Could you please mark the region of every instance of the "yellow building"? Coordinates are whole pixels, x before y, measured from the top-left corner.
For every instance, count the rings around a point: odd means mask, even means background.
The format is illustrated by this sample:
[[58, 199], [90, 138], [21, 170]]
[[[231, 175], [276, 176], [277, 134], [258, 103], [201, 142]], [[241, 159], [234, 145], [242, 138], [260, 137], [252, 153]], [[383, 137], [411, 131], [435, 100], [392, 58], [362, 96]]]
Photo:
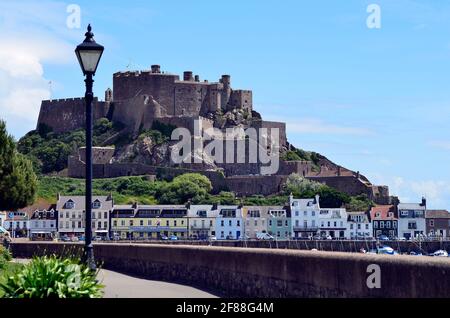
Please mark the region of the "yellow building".
[[113, 239], [131, 239], [132, 237], [130, 227], [134, 226], [135, 205], [115, 205], [111, 214], [111, 235]]

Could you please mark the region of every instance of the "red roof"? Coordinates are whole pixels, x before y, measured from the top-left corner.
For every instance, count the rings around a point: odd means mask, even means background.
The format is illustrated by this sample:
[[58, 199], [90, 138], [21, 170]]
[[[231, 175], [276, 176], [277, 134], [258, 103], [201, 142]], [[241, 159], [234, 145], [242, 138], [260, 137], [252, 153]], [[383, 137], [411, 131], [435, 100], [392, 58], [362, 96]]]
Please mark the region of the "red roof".
[[397, 218], [395, 208], [393, 205], [379, 205], [371, 208], [370, 215], [372, 220], [392, 220]]

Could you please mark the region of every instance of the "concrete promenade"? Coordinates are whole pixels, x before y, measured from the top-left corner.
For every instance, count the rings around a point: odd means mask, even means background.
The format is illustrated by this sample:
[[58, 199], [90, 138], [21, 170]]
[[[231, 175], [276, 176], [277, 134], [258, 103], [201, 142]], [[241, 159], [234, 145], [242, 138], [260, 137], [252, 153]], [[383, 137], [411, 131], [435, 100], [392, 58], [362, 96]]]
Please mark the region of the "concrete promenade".
[[[101, 283], [105, 286], [104, 291], [104, 298], [217, 298], [217, 296], [209, 293], [189, 286], [139, 278], [103, 269], [99, 271], [98, 278]], [[29, 262], [29, 259], [14, 259], [14, 262], [25, 264]]]
[[204, 291], [191, 287], [183, 285], [138, 278], [107, 270], [100, 270], [98, 278], [101, 283], [105, 285], [104, 294], [104, 298], [216, 298], [216, 296]]

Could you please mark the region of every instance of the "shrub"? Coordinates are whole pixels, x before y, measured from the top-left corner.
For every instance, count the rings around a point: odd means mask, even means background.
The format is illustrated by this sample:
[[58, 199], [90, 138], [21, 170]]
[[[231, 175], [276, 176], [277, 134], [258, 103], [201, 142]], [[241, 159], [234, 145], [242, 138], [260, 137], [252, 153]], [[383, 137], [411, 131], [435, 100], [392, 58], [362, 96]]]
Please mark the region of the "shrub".
[[97, 272], [93, 272], [84, 265], [80, 264], [77, 260], [67, 258], [63, 259], [55, 256], [36, 257], [21, 270], [6, 278], [5, 282], [0, 284], [0, 288], [4, 293], [3, 297], [8, 298], [101, 298], [103, 286], [96, 280]]
[[4, 259], [6, 261], [10, 261], [12, 260], [12, 256], [9, 250], [8, 251], [5, 247], [1, 246], [0, 247], [0, 259]]

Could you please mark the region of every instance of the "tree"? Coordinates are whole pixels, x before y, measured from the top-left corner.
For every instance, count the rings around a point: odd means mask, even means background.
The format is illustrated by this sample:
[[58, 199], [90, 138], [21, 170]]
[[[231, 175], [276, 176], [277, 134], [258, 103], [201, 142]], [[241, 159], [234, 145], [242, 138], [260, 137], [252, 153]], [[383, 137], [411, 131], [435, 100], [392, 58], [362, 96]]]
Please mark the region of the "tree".
[[284, 193], [288, 194], [292, 193], [295, 198], [313, 198], [317, 193], [320, 197], [320, 206], [326, 208], [334, 208], [341, 207], [342, 205], [350, 203], [350, 196], [344, 193], [338, 191], [326, 185], [313, 181], [307, 179], [297, 174], [292, 174], [288, 177], [284, 187]]
[[295, 197], [302, 198], [310, 198], [315, 196], [323, 186], [322, 184], [314, 181], [311, 181], [299, 175], [299, 174], [294, 173], [289, 175], [284, 185], [283, 192], [288, 195], [292, 193]]
[[33, 170], [32, 163], [21, 154], [17, 152], [15, 142], [12, 136], [7, 133], [5, 122], [0, 120], [0, 210], [14, 210], [33, 204], [37, 188], [37, 178]]
[[171, 204], [184, 204], [190, 201], [195, 204], [203, 201], [207, 198], [209, 193], [213, 189], [210, 180], [205, 176], [195, 173], [188, 173], [175, 177], [172, 182], [162, 184], [155, 195], [160, 203]]

